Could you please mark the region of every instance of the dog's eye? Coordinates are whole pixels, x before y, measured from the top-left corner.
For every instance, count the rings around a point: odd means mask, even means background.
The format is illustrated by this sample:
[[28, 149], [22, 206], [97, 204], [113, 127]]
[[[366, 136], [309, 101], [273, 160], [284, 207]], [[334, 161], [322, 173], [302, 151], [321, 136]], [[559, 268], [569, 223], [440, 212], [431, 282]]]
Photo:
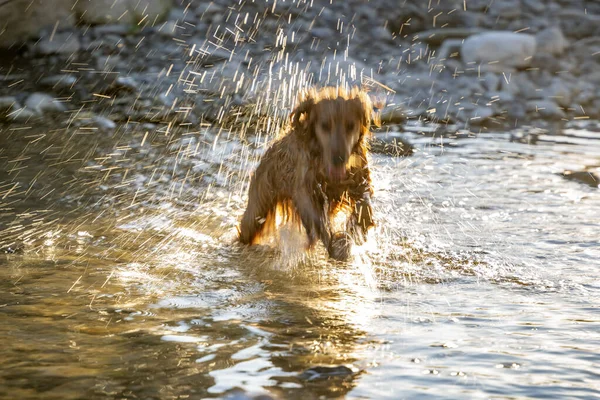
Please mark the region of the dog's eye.
[[331, 126], [330, 122], [326, 121], [321, 123], [321, 129], [325, 131], [329, 131], [331, 130]]
[[346, 128], [349, 132], [350, 131], [354, 130], [355, 126], [355, 122], [353, 121], [349, 121], [348, 123], [347, 121]]

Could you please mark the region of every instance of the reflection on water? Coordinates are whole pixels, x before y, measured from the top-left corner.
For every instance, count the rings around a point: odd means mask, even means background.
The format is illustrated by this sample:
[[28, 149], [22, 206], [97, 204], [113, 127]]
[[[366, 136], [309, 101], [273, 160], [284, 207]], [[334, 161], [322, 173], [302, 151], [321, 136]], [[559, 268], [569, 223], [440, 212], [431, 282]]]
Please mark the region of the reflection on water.
[[600, 191], [588, 183], [564, 178], [564, 171], [600, 172], [600, 135], [590, 127], [572, 127], [561, 137], [537, 134], [535, 146], [508, 134], [429, 136], [418, 133], [406, 134], [418, 146], [413, 158], [399, 159], [373, 155], [379, 225], [369, 245], [359, 251], [352, 265], [329, 264], [321, 253], [304, 256], [294, 236], [284, 230], [278, 251], [268, 248], [244, 248], [235, 244], [235, 224], [242, 209], [247, 173], [260, 150], [232, 141], [215, 142], [209, 131], [168, 140], [160, 135], [148, 138], [149, 147], [139, 146], [138, 132], [121, 132], [90, 147], [84, 138], [53, 130], [22, 134], [12, 131], [0, 131], [0, 209], [0, 247], [8, 252], [0, 257], [0, 335], [6, 343], [1, 350], [0, 398], [211, 398], [232, 394], [281, 398], [461, 398], [520, 397], [589, 398], [600, 394], [599, 256]]

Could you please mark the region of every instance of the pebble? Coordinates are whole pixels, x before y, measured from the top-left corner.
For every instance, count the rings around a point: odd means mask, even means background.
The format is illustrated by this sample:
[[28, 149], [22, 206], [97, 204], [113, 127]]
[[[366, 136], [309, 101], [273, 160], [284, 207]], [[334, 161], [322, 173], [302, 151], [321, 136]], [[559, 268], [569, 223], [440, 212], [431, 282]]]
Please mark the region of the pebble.
[[63, 89], [71, 89], [77, 82], [77, 77], [73, 75], [69, 74], [63, 75], [56, 75], [45, 77], [40, 80], [40, 84], [49, 87], [51, 87], [58, 90]]
[[35, 45], [34, 50], [38, 55], [49, 55], [54, 54], [69, 55], [74, 54], [80, 51], [81, 45], [78, 35], [74, 30], [69, 32], [64, 32], [44, 37]]
[[115, 122], [108, 118], [97, 115], [92, 117], [93, 124], [99, 128], [103, 130], [113, 130], [115, 129], [117, 125]]
[[51, 96], [47, 94], [38, 92], [32, 94], [26, 99], [25, 104], [26, 107], [33, 112], [38, 115], [46, 113], [57, 113], [66, 111], [67, 107], [62, 103], [56, 100]]

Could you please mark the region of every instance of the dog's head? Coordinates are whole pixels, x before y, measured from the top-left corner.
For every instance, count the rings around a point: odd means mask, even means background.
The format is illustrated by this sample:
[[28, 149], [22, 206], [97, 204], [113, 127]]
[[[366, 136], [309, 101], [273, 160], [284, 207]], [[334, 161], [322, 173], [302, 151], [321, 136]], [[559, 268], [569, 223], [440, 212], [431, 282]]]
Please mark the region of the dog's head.
[[348, 168], [352, 153], [357, 152], [360, 147], [364, 148], [364, 143], [370, 132], [370, 126], [372, 115], [372, 105], [368, 95], [357, 89], [348, 90], [333, 88], [326, 88], [318, 91], [314, 90], [310, 91], [302, 98], [297, 107], [292, 113], [292, 128], [297, 132], [301, 132], [306, 139], [313, 142], [319, 148], [325, 170], [330, 180], [337, 181], [344, 179]]

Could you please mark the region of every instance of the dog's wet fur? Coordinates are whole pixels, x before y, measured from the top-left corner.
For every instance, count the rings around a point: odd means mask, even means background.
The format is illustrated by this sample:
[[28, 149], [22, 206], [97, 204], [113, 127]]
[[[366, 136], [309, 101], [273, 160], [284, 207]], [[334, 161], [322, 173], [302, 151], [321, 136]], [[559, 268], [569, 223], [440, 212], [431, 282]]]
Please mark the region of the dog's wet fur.
[[[344, 261], [350, 257], [352, 245], [365, 243], [369, 229], [374, 226], [371, 203], [371, 197], [373, 193], [367, 155], [373, 108], [369, 96], [358, 88], [348, 89], [327, 87], [319, 90], [311, 89], [302, 96], [292, 113], [290, 126], [283, 136], [276, 140], [263, 156], [250, 182], [247, 207], [243, 215], [239, 229], [239, 240], [245, 244], [258, 244], [261, 238], [272, 233], [276, 227], [276, 213], [280, 213], [284, 220], [302, 224], [308, 237], [308, 248], [313, 247], [320, 238], [332, 259]], [[338, 212], [345, 212], [347, 216], [344, 229], [334, 231], [333, 219]]]

